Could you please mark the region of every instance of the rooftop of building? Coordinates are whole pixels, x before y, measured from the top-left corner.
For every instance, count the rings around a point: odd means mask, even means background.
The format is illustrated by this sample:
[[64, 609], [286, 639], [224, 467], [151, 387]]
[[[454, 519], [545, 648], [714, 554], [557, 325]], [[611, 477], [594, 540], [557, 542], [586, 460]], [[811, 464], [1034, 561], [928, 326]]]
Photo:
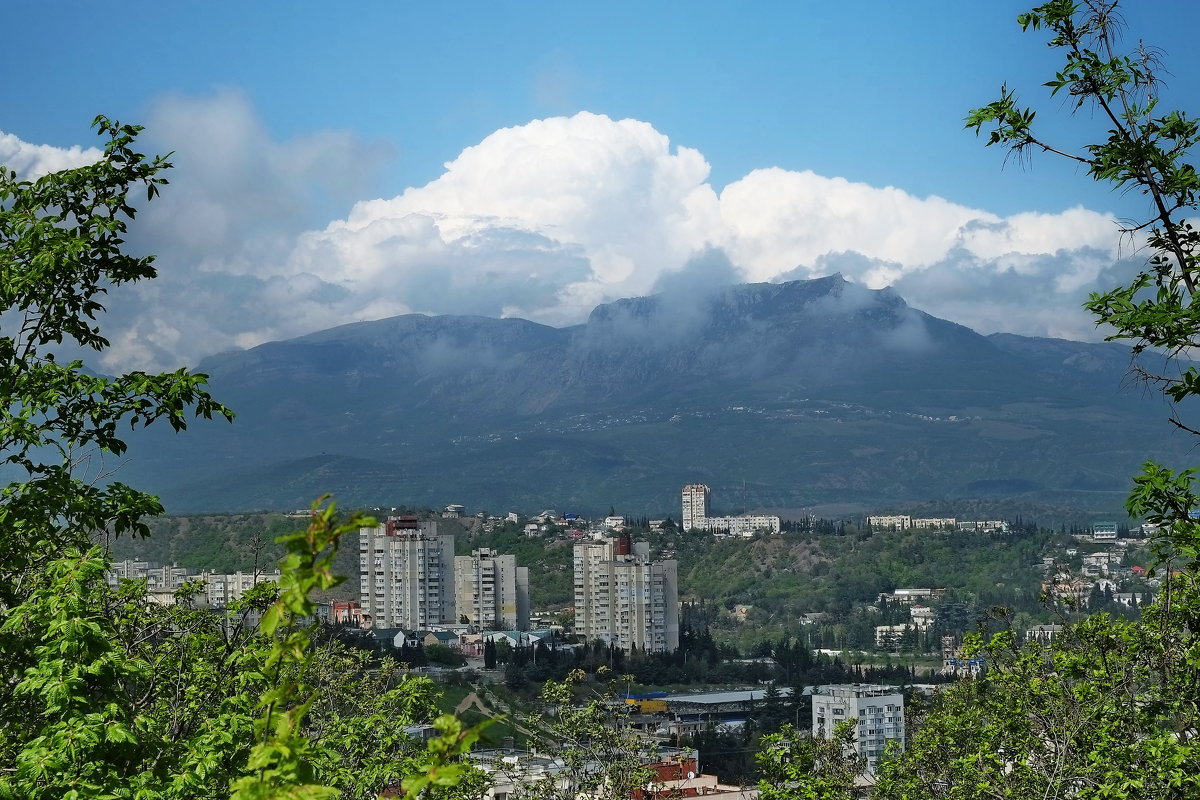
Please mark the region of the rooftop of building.
[[[706, 705], [716, 705], [730, 703], [757, 701], [763, 699], [767, 693], [767, 689], [748, 689], [692, 694], [682, 694], [670, 695], [664, 698], [668, 703], [692, 703]], [[779, 697], [789, 697], [792, 690], [787, 687], [783, 687], [778, 690]]]
[[874, 684], [850, 683], [852, 684], [832, 684], [815, 687], [814, 694], [819, 695], [854, 698], [896, 695], [901, 694], [901, 690], [899, 686]]

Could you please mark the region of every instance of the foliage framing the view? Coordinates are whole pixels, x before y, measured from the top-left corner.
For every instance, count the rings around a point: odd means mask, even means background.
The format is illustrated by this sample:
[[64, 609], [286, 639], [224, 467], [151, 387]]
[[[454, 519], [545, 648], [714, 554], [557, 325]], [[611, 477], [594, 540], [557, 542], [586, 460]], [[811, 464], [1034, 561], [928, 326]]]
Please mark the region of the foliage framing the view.
[[0, 167], [0, 465], [23, 476], [0, 491], [0, 675], [0, 798], [138, 798], [372, 798], [388, 787], [418, 795], [475, 790], [461, 756], [477, 735], [450, 718], [436, 720], [440, 734], [423, 748], [403, 727], [433, 717], [433, 684], [330, 641], [316, 642], [304, 626], [314, 610], [311, 594], [337, 583], [330, 569], [339, 537], [364, 520], [339, 521], [332, 505], [313, 507], [308, 530], [280, 539], [288, 549], [280, 586], [263, 583], [221, 611], [194, 607], [192, 584], [178, 591], [173, 606], [149, 602], [145, 582], [128, 580], [113, 590], [106, 580], [109, 556], [93, 539], [148, 534], [145, 517], [163, 512], [157, 498], [110, 479], [103, 458], [125, 453], [121, 430], [164, 420], [179, 432], [191, 416], [233, 418], [206, 390], [206, 376], [186, 371], [101, 377], [56, 352], [65, 348], [103, 351], [108, 345], [97, 322], [108, 290], [155, 276], [153, 259], [124, 252], [127, 225], [136, 215], [130, 194], [143, 188], [149, 201], [165, 183], [166, 157], [147, 158], [133, 148], [140, 128], [98, 117], [94, 124], [107, 140], [102, 155], [91, 164], [26, 180]]
[[[1141, 43], [1131, 55], [1118, 52], [1122, 20], [1115, 0], [1055, 0], [1018, 17], [1022, 30], [1047, 30], [1051, 35], [1049, 45], [1065, 52], [1065, 65], [1046, 85], [1054, 96], [1065, 92], [1072, 110], [1091, 110], [1109, 125], [1107, 138], [1079, 154], [1063, 151], [1042, 140], [1034, 128], [1035, 112], [1019, 105], [1014, 92], [1003, 86], [1000, 99], [969, 114], [966, 125], [978, 132], [989, 129], [987, 145], [1002, 144], [1019, 157], [1032, 149], [1053, 153], [1085, 165], [1092, 178], [1142, 193], [1149, 202], [1149, 217], [1122, 225], [1120, 232], [1148, 254], [1144, 265], [1127, 284], [1102, 293], [1093, 293], [1085, 305], [1102, 325], [1112, 329], [1107, 339], [1131, 341], [1135, 354], [1152, 347], [1176, 357], [1189, 355], [1200, 343], [1200, 308], [1195, 303], [1200, 235], [1186, 216], [1200, 208], [1200, 176], [1188, 159], [1200, 136], [1200, 122], [1181, 111], [1159, 108], [1160, 67], [1158, 50]], [[1160, 466], [1148, 463], [1127, 503], [1131, 516], [1145, 518], [1165, 530], [1159, 553], [1164, 560], [1184, 556], [1190, 569], [1197, 564], [1197, 527], [1189, 513], [1198, 506], [1190, 470], [1180, 475]], [[1189, 363], [1175, 375], [1142, 375], [1177, 404], [1200, 393], [1200, 372]], [[1198, 434], [1175, 415], [1171, 422], [1187, 431]]]
[[[1011, 630], [968, 637], [961, 656], [986, 658], [988, 670], [910, 708], [907, 750], [884, 759], [870, 796], [898, 800], [930, 798], [1191, 798], [1200, 792], [1200, 594], [1195, 577], [1200, 560], [1200, 528], [1192, 516], [1199, 504], [1192, 469], [1180, 473], [1150, 462], [1136, 478], [1127, 505], [1130, 514], [1158, 526], [1154, 545], [1164, 589], [1136, 622], [1097, 613], [1065, 628], [1050, 644], [1020, 643]], [[1035, 127], [1036, 112], [1019, 105], [1014, 91], [1002, 86], [999, 100], [969, 113], [966, 125], [1021, 158], [1040, 150], [1083, 163], [1093, 178], [1140, 191], [1149, 200], [1149, 216], [1120, 229], [1130, 243], [1147, 250], [1146, 264], [1126, 285], [1092, 295], [1085, 305], [1114, 339], [1131, 341], [1135, 353], [1154, 348], [1175, 357], [1187, 356], [1200, 341], [1200, 315], [1195, 306], [1198, 234], [1185, 217], [1196, 212], [1200, 180], [1188, 159], [1199, 135], [1196, 121], [1184, 113], [1159, 108], [1159, 52], [1141, 44], [1131, 55], [1118, 52], [1121, 17], [1113, 0], [1053, 0], [1017, 18], [1023, 31], [1048, 31], [1051, 46], [1064, 53], [1064, 66], [1045, 86], [1076, 110], [1091, 110], [1108, 124], [1107, 138], [1076, 155], [1043, 140]], [[849, 741], [820, 742], [779, 736], [769, 740], [759, 757], [775, 798], [857, 798], [863, 793], [848, 770], [835, 768]], [[1200, 392], [1200, 373], [1187, 364], [1177, 375], [1142, 374], [1176, 404]], [[1195, 434], [1175, 413], [1172, 423]]]
[[[917, 714], [907, 754], [884, 764], [876, 791], [880, 797], [1014, 798], [1039, 797], [1108, 798], [1186, 798], [1200, 792], [1200, 637], [1200, 597], [1196, 582], [1198, 528], [1191, 515], [1197, 506], [1192, 474], [1147, 463], [1126, 504], [1131, 515], [1156, 524], [1155, 549], [1164, 581], [1159, 597], [1136, 622], [1097, 614], [1069, 627], [1049, 645], [1020, 644], [1009, 631], [967, 642], [965, 656], [985, 655], [990, 667], [983, 679], [963, 681], [935, 700], [927, 713]], [[1065, 95], [1071, 110], [1090, 110], [1108, 125], [1107, 137], [1076, 155], [1045, 142], [1035, 129], [1035, 112], [1018, 105], [1014, 92], [1003, 86], [999, 100], [970, 113], [966, 125], [1020, 156], [1040, 149], [1084, 164], [1093, 178], [1140, 191], [1149, 201], [1149, 216], [1120, 228], [1129, 241], [1148, 252], [1144, 267], [1126, 285], [1091, 295], [1085, 306], [1111, 331], [1108, 338], [1131, 341], [1135, 354], [1149, 348], [1185, 357], [1200, 337], [1200, 323], [1195, 304], [1198, 235], [1184, 215], [1196, 213], [1200, 180], [1188, 159], [1199, 134], [1196, 121], [1183, 112], [1159, 108], [1159, 53], [1141, 43], [1130, 55], [1118, 51], [1122, 22], [1116, 2], [1054, 0], [1018, 17], [1023, 31], [1048, 31], [1051, 46], [1064, 53], [1064, 67], [1046, 84], [1052, 95]], [[1176, 404], [1200, 392], [1200, 375], [1188, 365], [1177, 375], [1143, 375]], [[1190, 431], [1175, 413], [1171, 422]]]

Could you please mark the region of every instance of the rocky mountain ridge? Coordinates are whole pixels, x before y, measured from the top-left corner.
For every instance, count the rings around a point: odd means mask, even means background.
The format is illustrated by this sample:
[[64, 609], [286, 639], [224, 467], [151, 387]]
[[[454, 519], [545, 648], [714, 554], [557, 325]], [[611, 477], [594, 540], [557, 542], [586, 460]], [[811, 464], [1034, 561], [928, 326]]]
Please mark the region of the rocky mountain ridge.
[[731, 286], [621, 300], [598, 306], [584, 324], [559, 329], [519, 319], [411, 315], [348, 325], [205, 360], [199, 369], [210, 374], [214, 394], [239, 414], [234, 425], [200, 424], [178, 439], [153, 430], [135, 441], [128, 471], [162, 495], [171, 511], [302, 507], [314, 496], [332, 490], [346, 503], [376, 505], [465, 503], [474, 508], [551, 507], [591, 512], [615, 506], [633, 513], [676, 513], [680, 485], [699, 480], [713, 486], [725, 511], [753, 508], [796, 509], [829, 502], [871, 505], [1001, 492], [1041, 493], [1106, 504], [1115, 510], [1136, 466], [1146, 459], [1184, 457], [1189, 444], [1163, 424], [1165, 409], [1124, 378], [1131, 360], [1128, 348], [999, 334], [988, 337], [912, 308], [893, 290], [867, 290], [836, 275], [815, 280]]

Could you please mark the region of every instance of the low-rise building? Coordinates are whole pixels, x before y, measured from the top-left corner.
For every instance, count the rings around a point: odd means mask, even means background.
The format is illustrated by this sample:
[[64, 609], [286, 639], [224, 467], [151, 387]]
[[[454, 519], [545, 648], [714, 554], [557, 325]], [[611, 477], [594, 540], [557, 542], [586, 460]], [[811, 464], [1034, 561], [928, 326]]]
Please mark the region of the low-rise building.
[[708, 800], [755, 800], [759, 795], [759, 789], [721, 783], [719, 776], [704, 774], [700, 769], [697, 753], [685, 751], [677, 755], [668, 756], [657, 762], [646, 765], [651, 770], [651, 776], [645, 789], [634, 789], [630, 800], [658, 800], [662, 798], [689, 798], [702, 796]]
[[998, 520], [986, 520], [984, 521], [961, 521], [956, 525], [960, 530], [977, 532], [982, 533], [1007, 533], [1009, 530], [1009, 525], [1006, 521]]
[[949, 676], [962, 677], [977, 677], [982, 671], [985, 665], [985, 658], [977, 655], [969, 657], [964, 655], [955, 636], [943, 636], [941, 640], [942, 660], [941, 674]]
[[704, 518], [701, 522], [701, 528], [710, 532], [724, 532], [734, 536], [750, 537], [759, 532], [777, 534], [781, 533], [781, 518], [773, 515], [742, 515], [738, 516], [714, 517]]
[[907, 588], [903, 589], [897, 589], [892, 592], [881, 593], [878, 597], [879, 602], [885, 602], [892, 604], [911, 605], [921, 600], [934, 600], [943, 597], [946, 592], [945, 588]]
[[1025, 634], [1025, 640], [1028, 642], [1038, 642], [1045, 645], [1050, 643], [1061, 634], [1063, 630], [1063, 626], [1058, 624], [1039, 624], [1031, 627]]
[[1113, 599], [1116, 602], [1129, 607], [1139, 607], [1145, 604], [1148, 600], [1149, 594], [1141, 592], [1119, 592], [1114, 594]]
[[911, 528], [926, 529], [950, 530], [957, 527], [957, 522], [955, 518], [911, 518]]
[[894, 625], [883, 625], [875, 627], [875, 645], [878, 650], [896, 650], [901, 647], [904, 636], [914, 630], [912, 626], [905, 624], [898, 624]]
[[919, 630], [927, 630], [933, 627], [937, 619], [937, 611], [932, 607], [913, 604], [910, 608], [910, 617], [912, 625]]
[[906, 515], [875, 515], [867, 517], [868, 525], [875, 529], [884, 529], [905, 530], [911, 527], [912, 521], [910, 516]]

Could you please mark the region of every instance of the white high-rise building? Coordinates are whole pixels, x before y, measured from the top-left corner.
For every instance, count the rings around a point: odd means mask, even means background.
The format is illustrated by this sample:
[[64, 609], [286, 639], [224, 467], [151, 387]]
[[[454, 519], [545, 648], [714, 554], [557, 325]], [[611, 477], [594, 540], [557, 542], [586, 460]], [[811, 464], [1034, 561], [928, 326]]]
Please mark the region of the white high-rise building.
[[460, 617], [465, 615], [469, 622], [483, 629], [526, 630], [529, 625], [528, 567], [517, 567], [515, 555], [501, 554], [486, 547], [472, 552], [471, 556], [457, 556], [454, 560], [454, 572], [456, 609]]
[[690, 484], [684, 486], [682, 492], [682, 513], [681, 524], [683, 532], [694, 529], [706, 530], [706, 521], [709, 515], [710, 488], [703, 484]]
[[866, 759], [868, 772], [874, 773], [889, 741], [896, 740], [903, 746], [904, 738], [904, 698], [899, 688], [894, 686], [863, 684], [836, 684], [816, 687], [812, 700], [812, 732], [814, 736], [831, 737], [837, 724], [851, 719], [855, 720], [855, 749]]
[[573, 567], [575, 604], [575, 633], [590, 641], [598, 639], [626, 650], [636, 647], [649, 652], [671, 652], [679, 647], [679, 622], [677, 564], [675, 560], [651, 561], [648, 542], [632, 543], [627, 533], [617, 538], [579, 544], [574, 547]]
[[456, 623], [454, 587], [454, 540], [452, 534], [438, 534], [436, 521], [421, 521], [415, 516], [388, 517], [385, 523], [373, 528], [360, 528], [360, 603], [363, 615], [371, 615], [373, 627], [420, 630], [439, 625]]

